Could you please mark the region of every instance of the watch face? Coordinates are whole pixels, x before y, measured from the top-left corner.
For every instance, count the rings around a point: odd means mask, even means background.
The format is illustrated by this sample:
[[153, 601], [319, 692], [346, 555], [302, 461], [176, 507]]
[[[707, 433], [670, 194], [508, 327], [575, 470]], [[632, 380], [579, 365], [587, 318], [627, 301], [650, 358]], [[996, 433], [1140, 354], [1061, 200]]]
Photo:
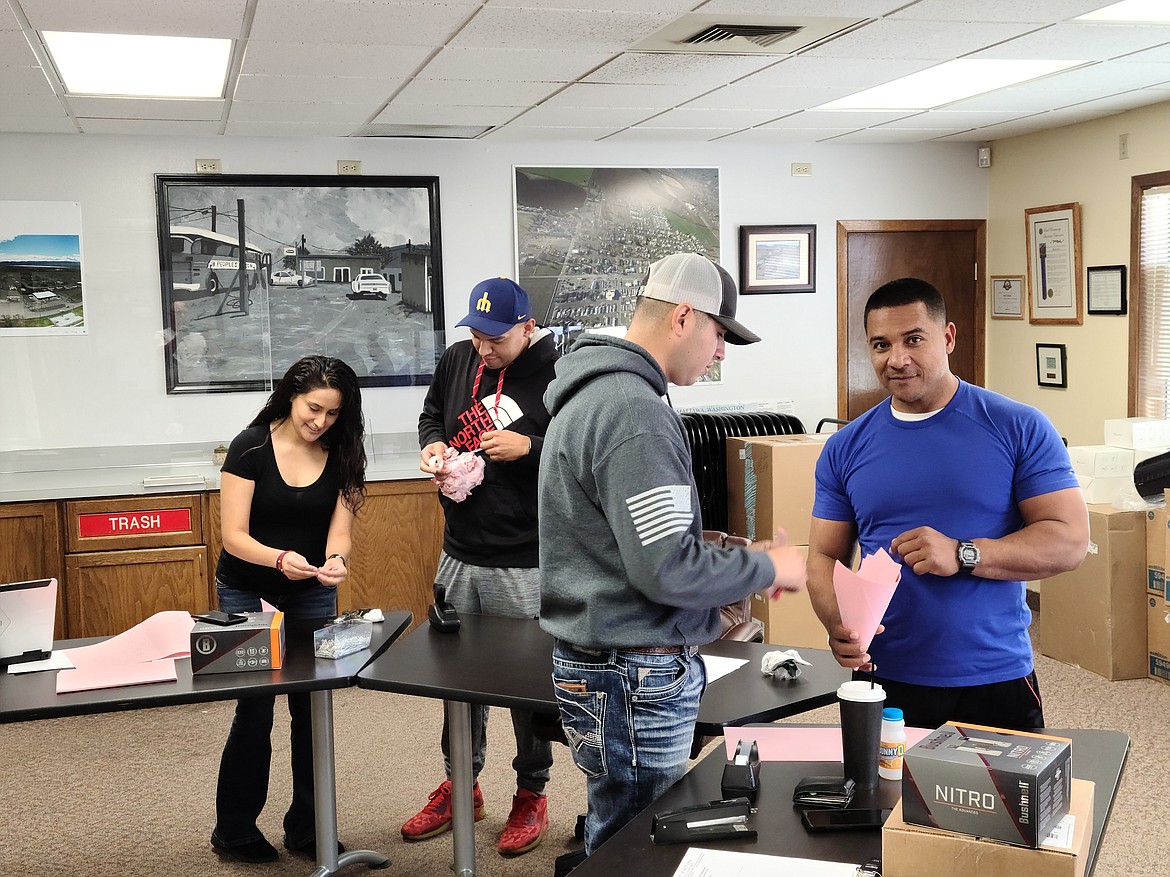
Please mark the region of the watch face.
[[980, 555], [977, 547], [971, 543], [960, 543], [958, 553], [960, 563], [965, 566], [974, 567], [978, 563]]

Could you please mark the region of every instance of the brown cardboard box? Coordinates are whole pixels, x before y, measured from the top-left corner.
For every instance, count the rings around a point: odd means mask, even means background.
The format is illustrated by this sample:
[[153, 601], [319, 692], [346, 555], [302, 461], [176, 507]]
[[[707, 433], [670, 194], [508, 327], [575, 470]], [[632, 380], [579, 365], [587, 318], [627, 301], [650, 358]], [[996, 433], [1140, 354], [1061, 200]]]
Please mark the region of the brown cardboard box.
[[1165, 507], [1146, 511], [1146, 547], [1147, 569], [1146, 589], [1148, 595], [1160, 597], [1164, 603], [1166, 598], [1165, 576], [1167, 553], [1167, 531], [1170, 524], [1170, 514]]
[[1147, 624], [1148, 652], [1148, 677], [1170, 685], [1170, 606], [1159, 598], [1148, 595]]
[[771, 538], [777, 526], [785, 528], [790, 545], [808, 544], [812, 509], [815, 492], [814, 467], [829, 434], [746, 438], [729, 436], [726, 440], [728, 496], [728, 532], [755, 540]]
[[[770, 599], [759, 593], [753, 594], [751, 602], [752, 615], [764, 624], [764, 642], [771, 644], [777, 644], [795, 648], [827, 648], [827, 633], [814, 612], [806, 589], [796, 593], [781, 593], [774, 599]], [[808, 546], [796, 546], [806, 558]]]
[[1111, 680], [1142, 678], [1148, 674], [1146, 591], [1146, 521], [1144, 512], [1119, 510], [1107, 505], [1090, 505], [1090, 550], [1079, 569], [1041, 581], [1040, 651], [1045, 655], [1083, 668]]
[[1084, 877], [1092, 834], [1093, 782], [1073, 778], [1070, 814], [1075, 817], [1071, 850], [1046, 847], [1032, 849], [904, 823], [900, 801], [882, 828], [882, 872], [885, 877], [1029, 877]]

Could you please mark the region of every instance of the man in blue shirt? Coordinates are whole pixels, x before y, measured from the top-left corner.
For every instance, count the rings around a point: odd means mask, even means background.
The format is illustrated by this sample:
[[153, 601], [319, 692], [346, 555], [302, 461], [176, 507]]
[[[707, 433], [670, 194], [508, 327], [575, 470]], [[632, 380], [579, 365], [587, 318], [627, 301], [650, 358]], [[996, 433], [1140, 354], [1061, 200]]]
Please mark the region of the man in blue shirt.
[[[872, 362], [879, 381], [892, 395], [830, 438], [818, 462], [808, 565], [808, 591], [840, 665], [873, 672], [887, 692], [887, 704], [902, 707], [908, 725], [933, 728], [951, 720], [1022, 729], [1043, 727], [1042, 705], [1034, 671], [1024, 581], [1044, 578], [1078, 567], [1088, 546], [1088, 514], [1064, 445], [1049, 421], [1037, 410], [960, 380], [950, 372], [948, 357], [955, 344], [956, 326], [947, 321], [944, 301], [932, 284], [905, 277], [882, 286], [867, 301], [864, 323]], [[857, 542], [865, 557], [883, 547], [904, 566], [900, 583], [868, 652], [862, 649], [858, 632], [843, 627], [833, 589], [834, 562], [850, 563]]]

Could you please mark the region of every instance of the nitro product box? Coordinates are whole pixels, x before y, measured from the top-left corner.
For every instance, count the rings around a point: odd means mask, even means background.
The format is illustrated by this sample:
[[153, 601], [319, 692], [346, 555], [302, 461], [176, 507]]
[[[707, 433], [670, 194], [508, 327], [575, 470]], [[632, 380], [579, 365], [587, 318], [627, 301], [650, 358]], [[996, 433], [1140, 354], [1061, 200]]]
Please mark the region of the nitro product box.
[[247, 612], [248, 619], [243, 622], [226, 626], [197, 621], [191, 632], [191, 665], [193, 674], [204, 674], [278, 669], [282, 667], [285, 651], [284, 612]]
[[1042, 842], [1054, 825], [1069, 811], [1071, 790], [1071, 741], [1066, 738], [973, 725], [948, 723], [905, 751], [902, 798], [904, 822], [1035, 848]]

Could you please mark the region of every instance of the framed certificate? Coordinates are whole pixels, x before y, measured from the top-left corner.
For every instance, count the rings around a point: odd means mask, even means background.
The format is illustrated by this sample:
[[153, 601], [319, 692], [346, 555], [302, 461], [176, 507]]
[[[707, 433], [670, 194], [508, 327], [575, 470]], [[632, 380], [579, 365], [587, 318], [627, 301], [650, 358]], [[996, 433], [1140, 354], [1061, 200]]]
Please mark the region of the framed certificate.
[[1127, 311], [1126, 278], [1126, 266], [1122, 265], [1091, 267], [1087, 268], [1087, 308], [1089, 314], [1116, 315], [1125, 315]]
[[992, 275], [990, 279], [991, 293], [991, 315], [992, 319], [1015, 320], [1024, 320], [1023, 300], [1024, 276], [1000, 276]]
[[1080, 239], [1080, 203], [1068, 203], [1025, 210], [1028, 259], [1029, 321], [1034, 324], [1083, 324]]

